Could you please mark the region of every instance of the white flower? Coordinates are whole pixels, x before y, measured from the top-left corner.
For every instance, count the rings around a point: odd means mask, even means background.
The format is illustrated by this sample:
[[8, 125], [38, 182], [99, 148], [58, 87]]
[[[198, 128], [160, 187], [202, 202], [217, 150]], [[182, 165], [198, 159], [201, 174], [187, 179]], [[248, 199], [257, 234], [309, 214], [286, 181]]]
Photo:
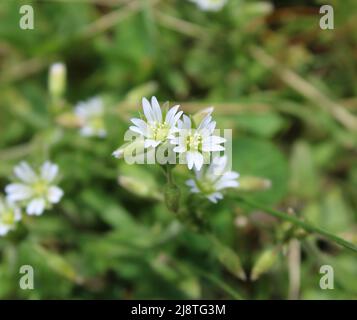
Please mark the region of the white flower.
[[185, 182], [191, 189], [190, 191], [193, 193], [201, 193], [213, 203], [217, 203], [218, 200], [223, 199], [223, 195], [220, 191], [227, 188], [235, 188], [239, 186], [239, 182], [236, 180], [239, 178], [239, 174], [236, 172], [227, 170], [227, 156], [217, 157], [213, 159], [211, 164], [207, 168], [200, 171], [195, 171], [196, 175], [195, 179], [191, 179]]
[[80, 132], [82, 136], [88, 137], [93, 136], [97, 136], [102, 138], [106, 136], [106, 133], [104, 121], [104, 107], [102, 99], [98, 97], [94, 97], [85, 102], [80, 102], [76, 105], [75, 109], [75, 113], [78, 118], [80, 122], [81, 127]]
[[216, 125], [216, 121], [212, 121], [212, 117], [209, 113], [201, 122], [197, 128], [197, 129], [192, 128], [192, 124], [190, 118], [184, 114], [183, 121], [179, 120], [178, 124], [179, 130], [179, 136], [171, 140], [172, 144], [176, 145], [173, 151], [179, 153], [184, 156], [189, 169], [194, 167], [198, 170], [200, 170], [204, 162], [204, 156], [211, 152], [222, 151], [226, 150], [222, 145], [219, 145], [227, 140], [223, 138], [215, 135], [213, 135]]
[[13, 183], [6, 186], [5, 190], [7, 194], [7, 199], [11, 202], [18, 202], [26, 206], [26, 211], [28, 215], [41, 215], [45, 209], [51, 207], [51, 205], [59, 202], [63, 195], [63, 190], [54, 184], [54, 181], [58, 173], [58, 166], [48, 161], [41, 166], [39, 173], [35, 172], [26, 162], [22, 162], [14, 168], [14, 173], [19, 182]]
[[222, 9], [225, 4], [226, 4], [227, 0], [189, 0], [192, 2], [196, 3], [196, 4], [201, 10], [206, 11], [218, 11]]
[[146, 123], [143, 119], [136, 118], [130, 119], [134, 126], [130, 126], [130, 130], [144, 137], [144, 147], [147, 148], [151, 147], [155, 148], [160, 144], [175, 137], [174, 135], [177, 131], [176, 124], [183, 112], [181, 111], [178, 112], [179, 106], [177, 105], [168, 110], [164, 119], [161, 109], [156, 97], [151, 97], [151, 103], [145, 98], [142, 99], [143, 111], [146, 118]]
[[9, 231], [14, 229], [16, 224], [20, 219], [21, 221], [21, 211], [19, 207], [18, 207], [13, 203], [0, 197], [0, 236], [5, 236]]

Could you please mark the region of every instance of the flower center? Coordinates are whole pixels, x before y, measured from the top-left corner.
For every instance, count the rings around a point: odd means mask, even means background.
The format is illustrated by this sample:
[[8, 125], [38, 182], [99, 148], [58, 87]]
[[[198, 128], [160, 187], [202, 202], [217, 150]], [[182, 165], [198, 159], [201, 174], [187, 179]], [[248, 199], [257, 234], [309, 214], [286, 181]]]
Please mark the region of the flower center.
[[169, 133], [169, 126], [166, 122], [162, 123], [154, 122], [150, 127], [150, 128], [152, 132], [152, 139], [158, 141], [162, 141], [166, 139]]
[[3, 224], [7, 225], [11, 225], [14, 224], [15, 220], [15, 217], [13, 212], [11, 211], [5, 211], [1, 216], [1, 220]]
[[32, 185], [33, 190], [36, 196], [42, 196], [46, 193], [47, 189], [47, 183], [41, 180], [39, 181], [38, 181]]
[[198, 187], [203, 194], [209, 194], [207, 195], [214, 193], [216, 191], [213, 185], [212, 186], [212, 182], [207, 179], [203, 180], [196, 180], [196, 183]]
[[186, 141], [187, 149], [190, 151], [198, 151], [202, 149], [202, 140], [203, 140], [201, 135], [197, 133], [191, 133], [186, 137]]
[[92, 117], [89, 121], [89, 125], [92, 129], [96, 130], [100, 130], [104, 127], [104, 123], [102, 117], [98, 116], [94, 117]]

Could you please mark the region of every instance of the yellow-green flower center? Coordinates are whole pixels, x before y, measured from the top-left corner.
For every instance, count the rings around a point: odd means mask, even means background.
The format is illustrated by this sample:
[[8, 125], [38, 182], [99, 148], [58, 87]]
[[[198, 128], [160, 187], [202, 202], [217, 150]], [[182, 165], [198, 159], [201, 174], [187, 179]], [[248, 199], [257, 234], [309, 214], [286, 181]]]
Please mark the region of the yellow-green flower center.
[[150, 126], [151, 131], [152, 135], [152, 139], [158, 141], [162, 141], [166, 139], [169, 133], [170, 128], [168, 124], [164, 122], [165, 123], [160, 123], [156, 122], [151, 125]]
[[214, 193], [216, 191], [211, 181], [207, 180], [196, 180], [196, 183], [198, 188], [203, 194], [207, 194], [208, 195]]
[[35, 195], [38, 196], [42, 196], [47, 193], [48, 186], [46, 182], [42, 180], [40, 180], [38, 181], [32, 185], [32, 189], [33, 189]]
[[3, 224], [10, 225], [14, 224], [15, 220], [15, 216], [13, 212], [11, 211], [6, 211], [2, 214], [1, 215], [1, 220]]
[[94, 116], [96, 117], [92, 117], [89, 121], [89, 126], [96, 131], [100, 130], [104, 128], [104, 122], [102, 117], [100, 116]]
[[192, 151], [200, 151], [202, 148], [202, 136], [199, 134], [195, 133], [193, 134], [189, 134], [186, 138], [186, 142], [187, 150]]

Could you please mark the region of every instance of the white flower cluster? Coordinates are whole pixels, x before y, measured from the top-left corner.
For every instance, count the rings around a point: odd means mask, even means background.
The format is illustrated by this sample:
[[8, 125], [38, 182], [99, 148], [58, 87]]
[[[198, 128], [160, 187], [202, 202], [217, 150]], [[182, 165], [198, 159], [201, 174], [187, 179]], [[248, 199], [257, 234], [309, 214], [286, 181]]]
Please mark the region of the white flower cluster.
[[[227, 157], [219, 157], [213, 158], [211, 165], [206, 172], [203, 168], [206, 159], [210, 157], [212, 152], [224, 151], [225, 147], [221, 145], [227, 140], [214, 134], [216, 127], [216, 122], [212, 120], [212, 115], [213, 108], [207, 112], [199, 124], [195, 126], [192, 120], [180, 110], [178, 105], [171, 108], [163, 115], [163, 113], [156, 97], [152, 97], [150, 102], [144, 97], [142, 103], [145, 120], [137, 118], [130, 119], [134, 125], [130, 126], [129, 130], [137, 135], [137, 139], [143, 139], [145, 149], [154, 149], [161, 145], [165, 144], [172, 147], [173, 152], [179, 156], [184, 158], [188, 168], [196, 171], [196, 179], [187, 181], [193, 193], [201, 193], [207, 197], [210, 201], [215, 202], [222, 197], [221, 190], [230, 187], [238, 187], [238, 174], [231, 171], [227, 171]], [[120, 157], [124, 155], [124, 148], [120, 148], [113, 152], [113, 156]]]
[[179, 106], [175, 106], [167, 111], [165, 117], [163, 117], [162, 111], [156, 97], [152, 97], [150, 102], [145, 98], [142, 99], [143, 111], [146, 121], [136, 118], [130, 119], [134, 125], [129, 128], [132, 132], [139, 135], [144, 141], [144, 148], [155, 148], [161, 145], [166, 144], [173, 147], [173, 152], [178, 154], [185, 159], [189, 169], [195, 168], [196, 170], [200, 170], [204, 162], [204, 155], [208, 156], [212, 152], [225, 150], [221, 144], [225, 142], [224, 138], [214, 135], [214, 131], [216, 127], [216, 122], [212, 120], [211, 113], [208, 113], [197, 127], [194, 127], [190, 118], [179, 111]]
[[34, 171], [32, 167], [26, 162], [22, 162], [14, 168], [14, 174], [17, 180], [5, 187], [6, 199], [4, 200], [0, 198], [0, 235], [4, 235], [9, 231], [13, 229], [17, 221], [21, 220], [21, 212], [20, 207], [24, 207], [28, 215], [41, 215], [45, 209], [49, 209], [54, 204], [58, 203], [61, 199], [63, 195], [63, 190], [54, 184], [58, 173], [58, 166], [48, 161], [46, 161], [41, 167], [39, 172]]
[[75, 107], [75, 114], [78, 118], [81, 129], [80, 130], [80, 134], [85, 137], [94, 137], [96, 136], [102, 138], [106, 137], [106, 131], [104, 121], [104, 105], [102, 99], [98, 97], [95, 97], [88, 100], [89, 101], [79, 102]]
[[222, 9], [223, 7], [227, 2], [227, 0], [189, 0], [192, 2], [196, 4], [201, 10], [206, 11], [218, 11]]

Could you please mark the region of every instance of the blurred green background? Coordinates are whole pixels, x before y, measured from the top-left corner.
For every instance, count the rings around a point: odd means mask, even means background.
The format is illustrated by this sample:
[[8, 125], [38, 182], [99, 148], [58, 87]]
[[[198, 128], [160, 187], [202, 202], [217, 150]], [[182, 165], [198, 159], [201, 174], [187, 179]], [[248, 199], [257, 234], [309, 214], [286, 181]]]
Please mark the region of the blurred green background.
[[[357, 168], [356, 163], [357, 59], [357, 2], [353, 0], [335, 1], [256, 1], [230, 0], [220, 12], [204, 12], [186, 0], [114, 0], [32, 1], [1, 0], [0, 7], [0, 185], [2, 190], [9, 181], [13, 166], [23, 159], [36, 165], [49, 158], [60, 166], [64, 198], [54, 209], [19, 225], [17, 230], [0, 240], [0, 298], [21, 299], [134, 299], [138, 298], [215, 299], [357, 299], [357, 256], [314, 235], [297, 241], [286, 236], [287, 225], [262, 212], [244, 208], [230, 198], [207, 207], [205, 217], [224, 246], [233, 250], [222, 258], [220, 245], [214, 246], [207, 237], [182, 226], [162, 202], [163, 179], [160, 169], [153, 166], [129, 166], [110, 155], [121, 144], [131, 116], [139, 114], [141, 97], [156, 95], [160, 101], [178, 102], [190, 113], [213, 104], [219, 128], [233, 128], [233, 167], [244, 176], [254, 176], [271, 179], [272, 188], [247, 194], [252, 198], [272, 207], [285, 211], [290, 207], [300, 217], [357, 244]], [[72, 124], [70, 115], [75, 104], [95, 95], [103, 97], [107, 108], [106, 123], [108, 134], [107, 139], [83, 138]], [[53, 111], [47, 87], [48, 67], [57, 60], [67, 64], [67, 90], [62, 107]], [[261, 253], [274, 249], [274, 261], [256, 281], [238, 279], [231, 263], [231, 254], [240, 257], [245, 271], [249, 274]], [[333, 5], [335, 13], [335, 30], [321, 30], [319, 26], [319, 7], [327, 2]], [[19, 289], [19, 267], [25, 264], [35, 268], [35, 290]], [[320, 267], [323, 263], [333, 266], [335, 273], [335, 290], [320, 290]], [[19, 9], [22, 4], [32, 4], [35, 16], [35, 30], [21, 30]], [[119, 174], [132, 177], [138, 185], [134, 188], [120, 186], [117, 181]], [[177, 178], [183, 181], [188, 175], [186, 171], [176, 170]], [[293, 281], [300, 272], [302, 281]]]

